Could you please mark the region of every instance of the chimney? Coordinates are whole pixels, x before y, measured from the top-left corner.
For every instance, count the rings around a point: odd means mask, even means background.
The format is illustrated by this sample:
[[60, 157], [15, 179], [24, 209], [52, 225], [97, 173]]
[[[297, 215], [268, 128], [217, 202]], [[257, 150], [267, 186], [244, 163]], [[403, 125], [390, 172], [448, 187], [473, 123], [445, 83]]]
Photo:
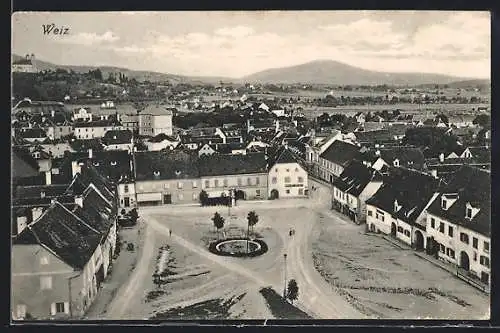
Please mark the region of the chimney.
[[72, 178], [73, 176], [74, 178], [77, 173], [81, 173], [81, 168], [77, 161], [72, 161]]
[[30, 55], [28, 54], [26, 54], [25, 58], [26, 60], [30, 60]]
[[76, 197], [75, 195], [74, 201], [75, 199], [75, 204], [76, 204], [82, 208], [83, 208], [83, 197], [81, 195], [77, 195]]
[[88, 158], [91, 159], [93, 158], [93, 152], [91, 148], [89, 149], [88, 150]]
[[42, 212], [43, 212], [41, 207], [35, 207], [33, 208], [32, 209], [32, 217], [34, 223], [42, 214]]
[[444, 161], [444, 153], [440, 153], [439, 155], [439, 159], [440, 163], [443, 163]]
[[49, 170], [45, 172], [45, 177], [46, 185], [51, 185], [52, 183], [51, 174], [52, 176], [51, 170]]
[[433, 169], [432, 171], [431, 169], [431, 175], [435, 178], [437, 179], [438, 178], [437, 173], [437, 169]]
[[380, 150], [377, 150], [375, 153], [376, 156], [380, 156], [381, 152], [380, 154]]
[[51, 110], [51, 117], [54, 118], [55, 114], [55, 110]]

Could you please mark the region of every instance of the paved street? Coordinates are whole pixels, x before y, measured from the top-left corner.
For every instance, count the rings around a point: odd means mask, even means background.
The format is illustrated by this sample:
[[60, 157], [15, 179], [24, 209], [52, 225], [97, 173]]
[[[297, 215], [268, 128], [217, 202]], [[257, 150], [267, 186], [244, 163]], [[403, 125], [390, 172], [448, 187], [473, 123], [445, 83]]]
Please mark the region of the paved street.
[[[325, 186], [314, 183], [318, 190], [313, 192], [310, 199], [255, 202], [239, 202], [237, 207], [231, 208], [231, 218], [227, 207], [188, 207], [178, 206], [141, 208], [140, 214], [145, 227], [144, 243], [140, 247], [139, 261], [129, 279], [120, 289], [104, 317], [111, 319], [144, 319], [173, 308], [181, 308], [212, 299], [228, 299], [244, 295], [231, 309], [228, 317], [248, 319], [273, 318], [257, 290], [270, 285], [278, 294], [283, 294], [284, 280], [284, 262], [283, 253], [287, 254], [287, 278], [296, 280], [299, 287], [299, 298], [295, 305], [317, 319], [429, 317], [431, 313], [444, 318], [472, 311], [477, 317], [486, 314], [488, 306], [487, 298], [461, 281], [451, 281], [446, 285], [453, 286], [452, 294], [461, 296], [470, 295], [466, 301], [447, 292], [436, 296], [429, 303], [429, 297], [388, 291], [388, 288], [376, 291], [377, 284], [399, 286], [413, 285], [423, 290], [430, 288], [443, 288], [443, 284], [435, 284], [434, 278], [453, 280], [451, 276], [407, 251], [403, 251], [378, 236], [364, 234], [364, 227], [355, 225], [333, 212], [329, 211], [330, 194]], [[254, 209], [260, 217], [255, 229], [269, 245], [269, 251], [262, 256], [250, 259], [223, 257], [212, 254], [206, 248], [205, 241], [214, 228], [210, 219], [217, 210], [226, 220], [225, 230], [245, 230], [247, 213]], [[159, 246], [168, 243], [176, 263], [177, 275], [183, 277], [162, 287], [161, 295], [150, 302], [145, 300], [149, 292], [155, 290], [151, 277], [155, 268]], [[360, 275], [359, 270], [351, 270], [355, 259], [363, 269], [382, 274], [385, 278], [375, 275]], [[288, 230], [295, 228], [295, 235], [290, 238]], [[410, 316], [408, 311], [394, 309], [410, 308], [414, 315]], [[421, 281], [425, 275], [431, 277], [428, 283]], [[426, 301], [427, 307], [423, 306], [420, 298]], [[198, 275], [200, 269], [208, 272]], [[352, 264], [346, 266], [346, 259]]]

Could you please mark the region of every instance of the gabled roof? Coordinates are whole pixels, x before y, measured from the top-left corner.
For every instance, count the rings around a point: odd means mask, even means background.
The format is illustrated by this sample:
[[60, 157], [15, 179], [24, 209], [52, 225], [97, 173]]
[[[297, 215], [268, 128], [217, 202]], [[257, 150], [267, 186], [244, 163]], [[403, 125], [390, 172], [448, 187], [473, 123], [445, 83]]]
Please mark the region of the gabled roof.
[[136, 168], [136, 181], [147, 180], [189, 179], [198, 178], [198, 169], [196, 161], [196, 155], [181, 151], [149, 151], [145, 152], [139, 152], [135, 154]]
[[320, 157], [337, 164], [337, 165], [346, 166], [354, 159], [358, 158], [360, 154], [359, 147], [343, 141], [339, 140], [335, 140], [320, 156]]
[[16, 186], [14, 190], [13, 197], [18, 199], [39, 198], [45, 197], [50, 198], [54, 198], [66, 194], [70, 194], [67, 190], [68, 184], [54, 184], [52, 185], [44, 185], [22, 186]]
[[34, 177], [39, 175], [39, 167], [37, 162], [29, 153], [29, 152], [22, 149], [17, 148], [13, 148], [12, 155], [12, 165], [11, 163], [12, 178]]
[[20, 137], [25, 138], [30, 138], [43, 139], [47, 138], [46, 131], [40, 128], [25, 128], [27, 129], [23, 129], [18, 132]]
[[[390, 168], [388, 177], [384, 179], [384, 183], [379, 189], [366, 203], [381, 209], [389, 213], [394, 217], [398, 218], [412, 225], [429, 202], [438, 189], [439, 184], [438, 180], [433, 177], [426, 174], [415, 171], [402, 168]], [[401, 208], [397, 211], [394, 210], [395, 199]]]
[[399, 164], [404, 167], [421, 170], [424, 166], [425, 160], [422, 150], [418, 148], [402, 147], [394, 147], [390, 148], [379, 149], [380, 155], [383, 160], [389, 164], [393, 164], [394, 160], [399, 160]]
[[83, 196], [83, 208], [77, 205], [73, 211], [73, 212], [89, 224], [89, 225], [103, 234], [107, 234], [113, 224], [113, 206], [108, 203], [93, 187], [88, 187]]
[[133, 135], [132, 131], [128, 130], [108, 130], [104, 135], [102, 139], [101, 140], [104, 145], [130, 144], [132, 140]]
[[360, 195], [370, 181], [374, 180], [382, 181], [381, 176], [377, 171], [366, 166], [361, 162], [354, 159], [343, 171], [339, 177], [334, 180], [333, 186], [337, 188], [341, 191], [352, 195], [356, 197]]
[[[491, 178], [490, 174], [480, 169], [464, 165], [457, 171], [449, 177], [448, 184], [440, 191], [440, 195], [445, 194], [453, 193], [458, 194], [458, 198], [453, 205], [446, 210], [442, 209], [440, 196], [427, 209], [429, 213], [482, 234], [489, 237], [491, 234]], [[479, 212], [470, 220], [465, 218], [467, 202], [476, 208], [479, 208]]]
[[267, 173], [267, 167], [266, 169], [267, 162], [264, 153], [249, 153], [245, 155], [230, 155], [216, 154], [208, 156], [207, 155], [201, 156], [198, 160], [198, 167], [200, 176], [216, 176], [231, 175], [244, 174]]
[[81, 172], [76, 174], [71, 184], [69, 185], [68, 190], [72, 190], [76, 195], [80, 195], [92, 184], [96, 187], [103, 196], [110, 202], [114, 202], [114, 185], [97, 172], [97, 170], [92, 166], [86, 165], [88, 166], [83, 165], [81, 168]]
[[90, 163], [98, 172], [101, 176], [107, 179], [111, 182], [116, 182], [120, 179], [125, 177], [131, 179], [132, 177], [131, 163], [132, 157], [130, 153], [126, 150], [111, 150], [107, 151], [97, 151], [93, 152], [92, 160], [88, 158], [88, 152], [80, 152], [66, 153], [63, 167], [67, 172], [71, 173], [71, 162], [75, 161], [83, 163]]
[[85, 265], [89, 262], [101, 239], [101, 234], [59, 203], [54, 202], [42, 215], [38, 220], [30, 224], [13, 240], [13, 244], [39, 244], [48, 248], [67, 264], [77, 269], [83, 269]]

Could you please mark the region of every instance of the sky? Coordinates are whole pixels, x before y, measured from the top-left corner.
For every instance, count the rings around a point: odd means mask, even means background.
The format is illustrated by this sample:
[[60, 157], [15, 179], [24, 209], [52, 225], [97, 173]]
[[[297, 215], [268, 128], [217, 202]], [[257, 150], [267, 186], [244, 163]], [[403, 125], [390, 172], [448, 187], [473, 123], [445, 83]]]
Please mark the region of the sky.
[[[73, 65], [112, 66], [192, 76], [216, 76], [237, 78], [270, 68], [292, 66], [316, 60], [334, 60], [365, 69], [386, 72], [414, 72], [437, 73], [461, 77], [490, 78], [491, 45], [490, 12], [392, 11], [275, 11], [227, 12], [17, 12], [12, 15], [12, 52], [21, 55], [33, 53], [38, 59], [58, 64]], [[44, 25], [69, 28], [66, 35], [44, 34]]]

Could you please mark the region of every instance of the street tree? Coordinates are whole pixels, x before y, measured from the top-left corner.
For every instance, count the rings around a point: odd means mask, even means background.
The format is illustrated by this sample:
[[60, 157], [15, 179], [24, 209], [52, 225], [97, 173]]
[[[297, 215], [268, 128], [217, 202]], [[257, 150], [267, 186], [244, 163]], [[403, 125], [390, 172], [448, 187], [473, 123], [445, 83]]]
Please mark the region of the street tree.
[[254, 212], [256, 211], [250, 211], [248, 214], [247, 218], [248, 222], [248, 226], [252, 229], [252, 234], [254, 231], [254, 226], [258, 223], [259, 219], [259, 216]]
[[223, 217], [217, 212], [216, 212], [212, 218], [213, 223], [216, 230], [217, 230], [217, 235], [219, 240], [219, 231], [224, 227], [225, 221]]
[[287, 293], [287, 299], [289, 299], [291, 301], [292, 305], [294, 301], [298, 299], [298, 296], [299, 290], [297, 282], [293, 279], [288, 282]]
[[199, 200], [202, 206], [205, 206], [207, 202], [208, 198], [208, 195], [206, 191], [202, 190], [199, 195]]

